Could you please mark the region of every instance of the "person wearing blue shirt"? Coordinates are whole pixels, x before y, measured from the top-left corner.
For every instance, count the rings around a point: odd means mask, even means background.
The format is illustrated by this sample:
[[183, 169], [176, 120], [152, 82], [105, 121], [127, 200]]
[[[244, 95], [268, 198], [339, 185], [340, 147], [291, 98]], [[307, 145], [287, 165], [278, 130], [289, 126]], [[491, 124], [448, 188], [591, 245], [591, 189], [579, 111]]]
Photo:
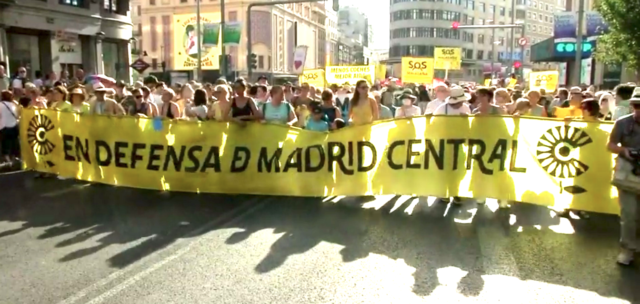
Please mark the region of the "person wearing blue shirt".
[[326, 132], [330, 130], [329, 123], [324, 119], [323, 119], [325, 115], [323, 111], [322, 106], [318, 104], [313, 104], [311, 110], [312, 114], [309, 120], [308, 120], [305, 128], [308, 130], [313, 131]]

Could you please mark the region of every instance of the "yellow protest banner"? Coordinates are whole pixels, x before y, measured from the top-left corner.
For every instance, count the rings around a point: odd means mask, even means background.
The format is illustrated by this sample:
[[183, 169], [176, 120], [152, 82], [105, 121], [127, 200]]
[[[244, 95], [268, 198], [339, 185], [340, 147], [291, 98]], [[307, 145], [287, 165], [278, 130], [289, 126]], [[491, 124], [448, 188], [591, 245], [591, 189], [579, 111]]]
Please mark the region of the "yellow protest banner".
[[453, 70], [457, 70], [461, 69], [461, 48], [435, 48], [434, 53], [435, 65], [435, 69]]
[[367, 80], [371, 85], [375, 79], [375, 65], [365, 65], [363, 66], [327, 66], [326, 68], [325, 77], [328, 84], [337, 84], [339, 85], [347, 83], [353, 85], [354, 85], [360, 80]]
[[93, 182], [147, 189], [196, 192], [260, 194], [296, 196], [320, 196], [341, 195], [350, 196], [396, 194], [447, 197], [454, 196], [503, 199], [549, 206], [615, 214], [619, 212], [617, 193], [610, 183], [614, 156], [606, 150], [606, 143], [613, 124], [575, 121], [567, 125], [564, 121], [531, 118], [438, 116], [382, 121], [372, 125], [356, 126], [330, 133], [316, 132], [276, 125], [253, 123], [243, 126], [232, 123], [163, 120], [161, 125], [152, 119], [129, 117], [87, 116], [51, 110], [25, 109], [20, 124], [20, 137], [25, 168]]
[[312, 86], [316, 88], [322, 89], [325, 88], [325, 70], [321, 69], [315, 69], [311, 70], [304, 70], [302, 75], [299, 78], [299, 80], [300, 84], [305, 83], [307, 83]]
[[402, 83], [408, 83], [431, 84], [433, 81], [434, 70], [433, 66], [434, 58], [416, 57], [402, 57]]
[[[197, 21], [195, 14], [173, 15], [173, 70], [192, 70], [197, 67], [198, 42], [197, 27]], [[219, 68], [219, 56], [221, 52], [219, 47], [220, 25], [220, 13], [201, 13], [202, 48], [201, 55], [202, 68], [208, 70], [214, 70]]]
[[548, 92], [552, 92], [556, 90], [558, 82], [558, 75], [559, 75], [558, 71], [543, 71], [541, 72], [531, 72], [529, 75], [529, 88], [535, 90], [544, 89]]

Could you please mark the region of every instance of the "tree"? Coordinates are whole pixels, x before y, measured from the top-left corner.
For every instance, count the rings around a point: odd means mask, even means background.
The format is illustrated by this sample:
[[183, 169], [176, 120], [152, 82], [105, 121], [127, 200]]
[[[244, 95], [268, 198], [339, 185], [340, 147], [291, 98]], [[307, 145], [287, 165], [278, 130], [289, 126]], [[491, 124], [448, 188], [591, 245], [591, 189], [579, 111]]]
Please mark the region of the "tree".
[[640, 77], [640, 21], [640, 1], [634, 0], [600, 0], [596, 7], [609, 27], [609, 32], [599, 37], [597, 43], [596, 56], [597, 60], [606, 63], [626, 63], [628, 67], [636, 71], [636, 76]]

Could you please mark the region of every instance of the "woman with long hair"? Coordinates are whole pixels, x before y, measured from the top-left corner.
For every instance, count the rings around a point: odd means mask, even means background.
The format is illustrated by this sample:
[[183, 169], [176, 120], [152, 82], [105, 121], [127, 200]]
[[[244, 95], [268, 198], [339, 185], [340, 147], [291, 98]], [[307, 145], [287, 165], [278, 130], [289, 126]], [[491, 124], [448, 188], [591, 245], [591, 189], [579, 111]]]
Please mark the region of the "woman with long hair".
[[202, 121], [206, 120], [207, 116], [208, 109], [207, 105], [208, 97], [206, 91], [203, 89], [196, 89], [194, 93], [193, 101], [193, 105], [187, 108], [186, 115], [189, 117]]
[[355, 125], [362, 125], [369, 124], [378, 119], [379, 115], [378, 107], [375, 98], [369, 94], [369, 83], [365, 80], [359, 80], [356, 84], [355, 92], [354, 92], [352, 100], [350, 101], [351, 105], [349, 109], [349, 120]]

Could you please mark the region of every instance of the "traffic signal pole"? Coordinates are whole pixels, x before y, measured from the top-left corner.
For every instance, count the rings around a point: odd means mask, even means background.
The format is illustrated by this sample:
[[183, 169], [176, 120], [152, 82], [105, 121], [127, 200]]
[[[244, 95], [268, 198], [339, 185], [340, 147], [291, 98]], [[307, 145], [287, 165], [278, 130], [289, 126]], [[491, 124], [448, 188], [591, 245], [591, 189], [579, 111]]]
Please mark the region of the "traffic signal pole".
[[[247, 10], [247, 58], [247, 67], [249, 82], [252, 75], [253, 69], [251, 65], [250, 60], [252, 52], [252, 40], [251, 13], [251, 9], [254, 7], [272, 6], [276, 5], [285, 4], [310, 3], [323, 2], [326, 0], [307, 0], [303, 1], [299, 0], [284, 0], [280, 1], [273, 1], [258, 3], [249, 3]], [[337, 0], [334, 0], [334, 4], [337, 2]], [[334, 5], [334, 9], [336, 8]]]

